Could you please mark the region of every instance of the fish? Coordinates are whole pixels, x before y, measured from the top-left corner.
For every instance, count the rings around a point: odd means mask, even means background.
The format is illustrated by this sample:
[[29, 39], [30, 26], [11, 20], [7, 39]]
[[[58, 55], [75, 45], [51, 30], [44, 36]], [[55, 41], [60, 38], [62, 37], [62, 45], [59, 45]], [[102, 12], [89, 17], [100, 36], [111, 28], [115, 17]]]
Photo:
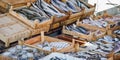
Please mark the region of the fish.
[[29, 8], [36, 10], [40, 15], [45, 16], [48, 18], [49, 18], [40, 7], [36, 6], [33, 2], [32, 5], [33, 6]]
[[70, 1], [68, 1], [66, 2], [67, 6], [68, 6], [72, 9], [77, 12], [77, 9], [75, 8], [76, 6]]
[[[46, 15], [44, 17], [42, 13], [40, 15], [39, 12], [37, 12], [37, 10], [33, 9], [33, 6], [32, 9], [29, 8], [21, 8], [21, 9], [15, 10], [17, 13], [19, 13], [20, 15], [23, 15], [23, 17], [25, 17], [30, 20], [33, 21], [37, 19], [39, 20], [39, 22], [42, 22], [49, 19]], [[41, 13], [42, 11], [40, 11]], [[42, 15], [41, 15], [42, 14]]]
[[[17, 60], [29, 60], [31, 58], [35, 59], [36, 57], [37, 59], [41, 59], [42, 57], [45, 57], [47, 55], [43, 51], [40, 51], [34, 48], [31, 48], [31, 47], [23, 46], [23, 47], [21, 45], [18, 45], [7, 50], [9, 50], [4, 52], [4, 53], [1, 54], [2, 56], [10, 57], [10, 58], [16, 58]], [[15, 52], [13, 52], [14, 50]], [[22, 47], [22, 48], [21, 47]], [[29, 48], [29, 49], [28, 49]]]
[[67, 30], [68, 30], [81, 33], [86, 34], [88, 34], [87, 30], [88, 32], [88, 30], [82, 27], [78, 26], [77, 27], [74, 23], [73, 25], [67, 26]]
[[71, 2], [76, 5], [77, 5], [77, 4], [76, 0], [68, 0]]
[[47, 43], [49, 42], [45, 42], [41, 44], [36, 45], [39, 47], [44, 49], [45, 50], [52, 51], [50, 50], [54, 47], [58, 48], [56, 49], [59, 50], [66, 47], [70, 46], [71, 45], [65, 42], [53, 42]]
[[83, 27], [79, 26], [78, 27], [78, 28], [82, 33], [87, 34], [89, 33], [87, 32], [88, 30]]
[[120, 30], [116, 30], [115, 29], [114, 34], [116, 34], [120, 35]]
[[30, 14], [41, 17], [43, 15], [40, 15], [40, 14], [29, 9], [22, 9], [22, 11], [28, 12]]
[[67, 6], [63, 3], [58, 0], [51, 0], [51, 3], [56, 7], [65, 12], [68, 12], [69, 11]]
[[116, 43], [113, 49], [113, 52], [116, 53], [120, 51], [120, 41]]
[[42, 10], [44, 10], [44, 11], [47, 15], [48, 13], [50, 17], [51, 16], [57, 15], [59, 17], [60, 16], [64, 16], [65, 14], [59, 12], [55, 7], [51, 5], [46, 3], [45, 1], [41, 0], [40, 1], [41, 5], [40, 3]]
[[55, 56], [53, 57], [51, 57], [50, 60], [67, 60], [67, 59]]
[[82, 4], [81, 6], [82, 3], [78, 0], [76, 0], [77, 6], [81, 8], [82, 8]]

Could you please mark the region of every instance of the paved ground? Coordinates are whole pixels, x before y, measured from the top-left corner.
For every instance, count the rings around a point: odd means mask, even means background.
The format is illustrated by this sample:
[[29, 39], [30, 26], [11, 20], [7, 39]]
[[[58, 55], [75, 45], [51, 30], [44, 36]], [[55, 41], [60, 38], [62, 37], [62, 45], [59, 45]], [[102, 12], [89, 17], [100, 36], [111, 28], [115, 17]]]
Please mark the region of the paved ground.
[[[96, 4], [96, 13], [104, 10], [112, 8], [116, 6], [120, 5], [120, 0], [88, 0], [88, 3], [92, 4], [93, 6], [95, 2]], [[114, 5], [106, 4], [107, 3], [111, 3], [110, 2], [118, 5]]]

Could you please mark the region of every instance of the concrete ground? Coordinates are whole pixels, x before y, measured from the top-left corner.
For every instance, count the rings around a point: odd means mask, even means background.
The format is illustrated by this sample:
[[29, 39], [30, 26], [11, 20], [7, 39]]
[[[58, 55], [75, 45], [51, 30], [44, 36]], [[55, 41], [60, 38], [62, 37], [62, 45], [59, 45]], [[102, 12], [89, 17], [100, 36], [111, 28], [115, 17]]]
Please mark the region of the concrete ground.
[[[95, 13], [100, 12], [104, 10], [106, 10], [114, 7], [120, 5], [120, 0], [88, 0], [88, 3], [94, 5], [96, 2], [96, 8]], [[108, 3], [114, 3], [112, 4], [106, 4]], [[118, 9], [120, 12], [120, 7]]]

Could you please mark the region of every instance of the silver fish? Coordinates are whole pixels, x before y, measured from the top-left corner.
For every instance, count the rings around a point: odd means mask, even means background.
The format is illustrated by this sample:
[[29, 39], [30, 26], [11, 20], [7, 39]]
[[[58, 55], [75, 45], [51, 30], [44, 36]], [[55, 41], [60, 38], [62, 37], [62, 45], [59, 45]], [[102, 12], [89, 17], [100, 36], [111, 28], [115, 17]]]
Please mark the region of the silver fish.
[[70, 10], [75, 13], [78, 12], [76, 8], [75, 9], [75, 5], [70, 1], [67, 1], [66, 3]]
[[116, 43], [114, 49], [113, 48], [114, 53], [116, 53], [120, 51], [120, 41]]
[[39, 8], [34, 4], [32, 2], [32, 5], [34, 8], [31, 7], [31, 9], [35, 9], [39, 14], [40, 12], [40, 15], [45, 16], [48, 18], [50, 18], [42, 11], [43, 10]]
[[[6, 56], [12, 58], [16, 58], [18, 60], [29, 60], [31, 58], [35, 59], [33, 60], [37, 59], [41, 59], [41, 58], [46, 56], [46, 54], [42, 51], [37, 50], [37, 48], [35, 51], [35, 48], [33, 48], [25, 46], [21, 49], [21, 46], [19, 45], [16, 46], [9, 49], [7, 49], [9, 50], [5, 52], [0, 55]], [[14, 50], [16, 52], [11, 52]], [[16, 47], [17, 47], [17, 48], [16, 49]]]
[[67, 6], [63, 3], [58, 0], [51, 0], [51, 2], [55, 7], [59, 8], [59, 9], [64, 11], [67, 12], [69, 11]]
[[41, 0], [41, 4], [40, 4], [42, 9], [47, 13], [51, 15], [49, 16], [53, 15], [52, 16], [56, 15], [59, 16], [64, 16], [66, 14], [61, 13], [53, 6], [46, 3], [45, 1]]

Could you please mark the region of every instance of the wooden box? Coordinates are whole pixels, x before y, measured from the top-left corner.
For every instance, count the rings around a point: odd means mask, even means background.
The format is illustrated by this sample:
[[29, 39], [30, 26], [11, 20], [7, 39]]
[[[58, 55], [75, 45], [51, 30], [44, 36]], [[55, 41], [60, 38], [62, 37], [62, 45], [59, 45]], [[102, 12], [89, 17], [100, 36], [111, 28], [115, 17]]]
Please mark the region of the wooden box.
[[0, 60], [17, 60], [9, 57], [8, 57], [0, 55]]
[[[10, 9], [9, 13], [17, 18], [21, 21], [30, 26], [31, 28], [36, 29], [40, 29], [47, 32], [49, 29], [47, 30], [44, 29], [46, 28], [50, 28], [50, 25], [53, 21], [53, 17], [49, 18], [51, 19], [38, 23], [40, 22], [35, 20], [34, 22], [33, 20], [33, 22], [28, 19], [26, 19], [22, 16], [14, 11], [15, 10], [11, 8], [11, 11]], [[20, 8], [21, 8], [21, 7], [20, 6]]]
[[1, 7], [0, 11], [4, 12], [8, 12], [11, 6], [14, 6], [14, 8], [26, 5], [29, 1], [29, 4], [31, 2], [35, 2], [37, 0], [18, 0], [20, 1], [16, 0], [0, 0], [0, 9]]
[[102, 28], [95, 26], [94, 26], [87, 24], [82, 24], [82, 23], [78, 21], [76, 22], [77, 26], [81, 26], [91, 30], [99, 30], [103, 32], [103, 33], [95, 37], [98, 38], [96, 39], [101, 38], [106, 35], [108, 28]]
[[88, 7], [90, 8], [88, 10], [84, 9], [84, 13], [81, 18], [81, 19], [86, 18], [86, 17], [94, 14], [96, 4], [93, 6], [83, 1], [80, 1]]
[[[92, 41], [90, 40], [95, 40], [104, 36], [105, 34], [106, 36], [106, 30], [99, 29], [95, 28], [94, 30], [92, 26], [88, 26], [83, 24], [77, 24], [77, 26], [80, 26], [85, 28], [89, 30], [90, 31], [90, 35], [89, 33], [88, 35], [76, 32], [70, 31], [65, 29], [65, 26], [63, 26], [63, 28], [62, 33], [70, 35], [75, 36], [86, 39]], [[98, 31], [96, 30], [100, 30], [102, 33], [96, 36], [94, 32], [94, 31]]]
[[91, 33], [88, 35], [76, 32], [70, 31], [65, 29], [65, 26], [63, 26], [62, 33], [65, 34], [72, 35], [72, 36], [81, 38], [89, 40], [94, 40], [92, 39], [97, 40], [93, 38], [96, 38], [94, 37], [93, 37], [93, 33]]
[[1, 20], [0, 25], [0, 40], [4, 42], [7, 48], [9, 45], [9, 44], [14, 42], [22, 38], [26, 38], [30, 36], [31, 35], [31, 31], [29, 30], [30, 28], [21, 22], [16, 18], [12, 16], [9, 14], [5, 14], [0, 16], [0, 22]]
[[116, 30], [120, 30], [120, 26], [116, 26], [107, 30], [107, 34], [115, 37], [120, 37], [120, 35], [114, 34], [115, 29]]
[[[69, 42], [55, 38], [47, 36], [45, 36], [41, 34], [41, 36], [38, 36], [28, 40], [26, 40], [24, 44], [30, 46], [35, 47], [41, 50], [45, 51], [49, 53], [54, 52], [68, 52], [75, 51], [74, 46], [75, 42], [74, 44], [74, 40], [71, 44], [71, 42]], [[48, 50], [44, 50], [44, 49], [37, 46], [39, 44], [41, 44], [45, 42], [45, 41], [49, 43], [50, 42], [66, 42], [71, 45], [68, 46], [68, 47], [57, 50], [55, 46], [55, 48], [53, 47], [50, 51]]]

